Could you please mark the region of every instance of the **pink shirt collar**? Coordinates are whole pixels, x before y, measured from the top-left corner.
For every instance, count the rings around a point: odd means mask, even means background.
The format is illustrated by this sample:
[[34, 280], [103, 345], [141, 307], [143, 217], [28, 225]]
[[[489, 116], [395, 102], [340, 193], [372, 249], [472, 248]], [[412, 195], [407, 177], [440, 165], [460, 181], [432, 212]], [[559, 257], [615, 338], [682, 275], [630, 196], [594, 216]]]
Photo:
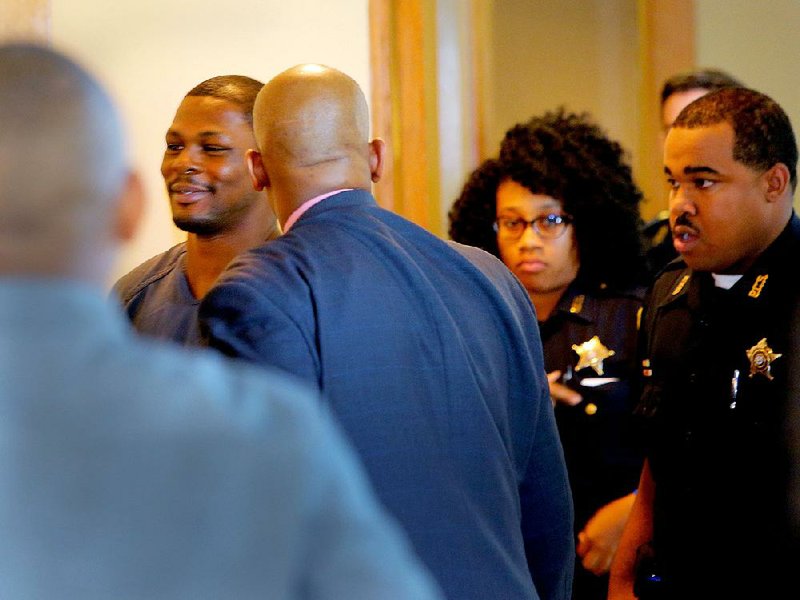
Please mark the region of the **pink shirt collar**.
[[296, 209], [291, 214], [284, 225], [282, 230], [285, 234], [304, 213], [317, 204], [330, 197], [344, 191], [350, 191], [354, 188], [343, 188], [319, 195], [306, 201]]

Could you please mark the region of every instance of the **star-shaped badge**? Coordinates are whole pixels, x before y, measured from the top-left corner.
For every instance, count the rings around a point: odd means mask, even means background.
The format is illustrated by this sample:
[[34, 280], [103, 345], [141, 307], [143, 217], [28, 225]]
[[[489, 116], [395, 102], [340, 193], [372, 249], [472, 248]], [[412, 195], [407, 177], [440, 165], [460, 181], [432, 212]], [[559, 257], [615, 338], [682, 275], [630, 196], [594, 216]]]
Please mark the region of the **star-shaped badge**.
[[579, 345], [572, 344], [572, 348], [580, 357], [575, 369], [577, 371], [590, 366], [598, 375], [604, 375], [603, 364], [603, 360], [614, 355], [616, 353], [605, 346], [596, 335], [589, 340]]
[[770, 380], [774, 380], [771, 374], [771, 363], [783, 354], [774, 354], [772, 350], [767, 344], [766, 338], [762, 338], [756, 345], [745, 351], [750, 362], [750, 370], [749, 377], [753, 377], [756, 374], [761, 374], [765, 376]]

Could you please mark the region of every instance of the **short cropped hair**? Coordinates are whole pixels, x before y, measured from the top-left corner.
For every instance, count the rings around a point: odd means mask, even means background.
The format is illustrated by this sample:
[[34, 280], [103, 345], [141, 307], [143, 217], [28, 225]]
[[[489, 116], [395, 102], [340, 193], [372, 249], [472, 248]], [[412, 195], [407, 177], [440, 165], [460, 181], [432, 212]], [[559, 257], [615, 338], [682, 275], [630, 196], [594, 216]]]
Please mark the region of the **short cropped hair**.
[[502, 180], [511, 179], [536, 194], [548, 195], [562, 202], [565, 211], [573, 217], [580, 264], [577, 279], [588, 285], [607, 283], [625, 287], [639, 283], [644, 277], [643, 245], [640, 234], [641, 220], [639, 206], [643, 196], [634, 181], [622, 147], [611, 139], [585, 114], [572, 114], [561, 109], [531, 119], [510, 129], [502, 142], [499, 159], [485, 162], [469, 179], [450, 211], [450, 235], [453, 240], [480, 247], [499, 256], [496, 238], [492, 226], [496, 216], [496, 190]]
[[661, 92], [661, 102], [662, 106], [670, 96], [676, 93], [697, 89], [701, 89], [709, 91], [713, 91], [727, 87], [745, 87], [739, 80], [724, 71], [717, 69], [698, 69], [700, 70], [690, 71], [679, 73], [671, 77], [664, 82]]
[[224, 75], [210, 78], [200, 83], [187, 93], [185, 97], [212, 97], [228, 101], [239, 106], [242, 112], [252, 126], [253, 120], [252, 114], [256, 98], [264, 84], [260, 81], [246, 76], [238, 75]]
[[744, 88], [724, 88], [703, 96], [687, 106], [674, 122], [673, 127], [693, 128], [710, 126], [725, 122], [729, 123], [734, 131], [733, 158], [752, 169], [762, 172], [781, 162], [789, 169], [792, 190], [796, 189], [798, 152], [796, 140], [789, 117], [773, 99], [759, 92]]

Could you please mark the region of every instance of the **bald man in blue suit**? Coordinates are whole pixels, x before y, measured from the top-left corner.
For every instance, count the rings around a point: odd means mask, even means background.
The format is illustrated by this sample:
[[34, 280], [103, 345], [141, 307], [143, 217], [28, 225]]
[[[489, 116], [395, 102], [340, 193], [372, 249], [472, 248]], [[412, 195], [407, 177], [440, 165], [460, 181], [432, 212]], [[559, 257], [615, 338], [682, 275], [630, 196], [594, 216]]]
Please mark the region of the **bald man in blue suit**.
[[451, 599], [570, 599], [573, 563], [572, 508], [564, 463], [544, 374], [538, 327], [526, 292], [500, 261], [480, 250], [443, 241], [408, 221], [378, 206], [368, 189], [381, 175], [385, 149], [381, 140], [368, 141], [368, 114], [363, 94], [351, 77], [321, 65], [300, 65], [277, 76], [258, 93], [253, 121], [260, 151], [251, 150], [248, 158], [256, 189], [266, 189], [285, 233], [282, 237], [237, 259], [200, 306], [201, 325], [211, 345], [230, 355], [282, 368], [318, 386], [363, 460], [380, 499], [406, 529], [415, 548]]

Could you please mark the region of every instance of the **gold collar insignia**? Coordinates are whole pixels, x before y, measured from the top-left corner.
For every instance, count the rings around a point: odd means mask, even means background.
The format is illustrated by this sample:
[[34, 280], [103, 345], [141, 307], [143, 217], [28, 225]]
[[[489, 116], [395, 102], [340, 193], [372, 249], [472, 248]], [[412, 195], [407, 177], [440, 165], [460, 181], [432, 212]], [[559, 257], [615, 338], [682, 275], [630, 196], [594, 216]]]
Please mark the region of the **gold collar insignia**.
[[756, 277], [756, 278], [748, 294], [749, 297], [755, 298], [759, 297], [766, 283], [768, 278], [768, 274], [764, 274]]
[[585, 299], [585, 296], [581, 294], [574, 297], [570, 307], [569, 312], [573, 314], [577, 314], [582, 311]]
[[672, 296], [677, 296], [683, 289], [689, 280], [691, 275], [686, 274], [678, 283], [672, 292]]

